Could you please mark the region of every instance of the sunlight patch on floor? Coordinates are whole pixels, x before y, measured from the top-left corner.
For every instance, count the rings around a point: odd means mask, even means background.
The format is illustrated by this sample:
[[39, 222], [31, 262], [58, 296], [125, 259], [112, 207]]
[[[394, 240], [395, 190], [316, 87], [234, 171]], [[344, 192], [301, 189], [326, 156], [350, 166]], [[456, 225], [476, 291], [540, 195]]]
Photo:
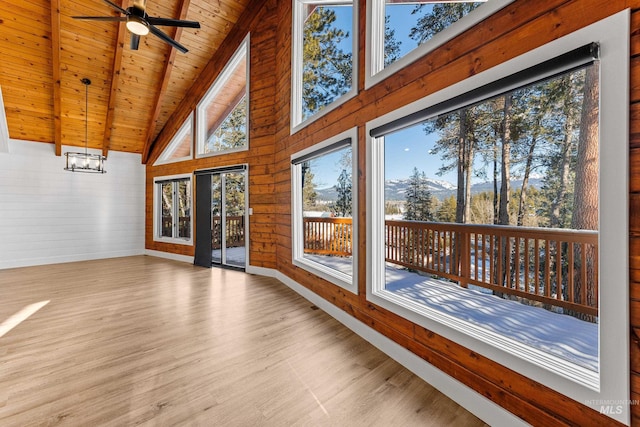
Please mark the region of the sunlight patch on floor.
[[50, 300], [46, 300], [28, 305], [4, 321], [0, 325], [0, 338], [6, 334], [18, 325], [27, 319], [38, 311], [50, 302]]

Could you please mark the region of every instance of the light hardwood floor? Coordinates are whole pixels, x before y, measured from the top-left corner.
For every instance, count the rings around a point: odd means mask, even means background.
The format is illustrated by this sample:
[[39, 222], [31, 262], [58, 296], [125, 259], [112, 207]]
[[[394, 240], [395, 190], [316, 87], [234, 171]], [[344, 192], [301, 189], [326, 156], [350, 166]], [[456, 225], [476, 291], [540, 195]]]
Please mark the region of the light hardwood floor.
[[[0, 335], [0, 383], [0, 426], [72, 425], [77, 426], [183, 425], [220, 426], [482, 426], [481, 421], [276, 280], [229, 270], [207, 269], [147, 256], [122, 258], [5, 270], [0, 270]], [[35, 303], [47, 304], [6, 333], [8, 319]]]

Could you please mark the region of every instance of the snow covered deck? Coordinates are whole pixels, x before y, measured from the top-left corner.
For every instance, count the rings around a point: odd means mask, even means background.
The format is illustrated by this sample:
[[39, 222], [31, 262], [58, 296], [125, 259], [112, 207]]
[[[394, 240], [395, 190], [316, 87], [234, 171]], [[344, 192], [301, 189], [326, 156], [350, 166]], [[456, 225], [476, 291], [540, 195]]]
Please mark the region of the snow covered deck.
[[[437, 279], [411, 272], [399, 266], [387, 262], [386, 273], [386, 289], [411, 300], [505, 336], [593, 371], [598, 372], [598, 324], [580, 320], [574, 317], [549, 311], [538, 307], [526, 305], [516, 301], [503, 299], [497, 296], [487, 293], [486, 289], [463, 288], [454, 283]], [[352, 274], [351, 257], [338, 257], [306, 254], [305, 258], [346, 273]]]

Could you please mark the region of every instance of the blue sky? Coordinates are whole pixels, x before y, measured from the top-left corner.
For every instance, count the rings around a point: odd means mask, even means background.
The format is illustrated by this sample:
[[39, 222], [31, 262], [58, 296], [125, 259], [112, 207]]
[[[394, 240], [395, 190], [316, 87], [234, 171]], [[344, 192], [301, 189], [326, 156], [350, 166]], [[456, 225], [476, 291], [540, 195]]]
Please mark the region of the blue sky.
[[[418, 125], [387, 136], [385, 143], [385, 179], [408, 179], [415, 166], [420, 171], [424, 171], [428, 178], [448, 181], [455, 184], [456, 178], [455, 171], [441, 177], [436, 174], [441, 165], [439, 156], [429, 155], [436, 139], [435, 135], [425, 135], [422, 126]], [[409, 37], [409, 32], [415, 25], [418, 16], [410, 14], [416, 5], [410, 4], [395, 4], [386, 6], [386, 14], [390, 16], [390, 25], [396, 29], [395, 34], [396, 39], [401, 41], [401, 56], [414, 49], [418, 44]], [[334, 186], [341, 169], [329, 155], [324, 159], [316, 159], [312, 165], [312, 169], [319, 189]], [[351, 32], [352, 7], [337, 6], [332, 8], [336, 14], [336, 27], [342, 28], [349, 32], [350, 37], [342, 41], [343, 49], [350, 49], [352, 30]], [[428, 11], [423, 10], [422, 15]]]

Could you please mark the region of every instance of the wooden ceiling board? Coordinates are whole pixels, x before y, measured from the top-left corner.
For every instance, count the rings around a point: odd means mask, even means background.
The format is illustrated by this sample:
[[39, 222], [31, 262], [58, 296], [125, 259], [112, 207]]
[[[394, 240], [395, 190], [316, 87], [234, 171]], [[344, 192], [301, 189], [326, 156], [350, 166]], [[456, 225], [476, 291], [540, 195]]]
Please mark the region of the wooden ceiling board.
[[[101, 0], [2, 0], [2, 9], [11, 12], [0, 15], [0, 51], [4, 53], [0, 66], [0, 77], [10, 137], [40, 142], [55, 143], [57, 152], [60, 145], [84, 146], [85, 124], [88, 123], [89, 147], [138, 153], [150, 149], [149, 138], [155, 139], [207, 65], [250, 2], [246, 0], [189, 0], [183, 10], [183, 0], [147, 0], [148, 15], [179, 19], [181, 11], [184, 19], [200, 22], [201, 29], [183, 28], [177, 36], [174, 27], [158, 27], [190, 50], [187, 54], [171, 53], [172, 48], [151, 34], [142, 37], [137, 51], [130, 51], [130, 34], [121, 23], [74, 20], [70, 16], [120, 16], [118, 12]], [[79, 80], [85, 77], [90, 78], [88, 121], [85, 121], [85, 87]], [[125, 9], [134, 0], [112, 0]], [[54, 109], [59, 113], [59, 119], [55, 119]], [[119, 30], [124, 33], [118, 42]]]
[[12, 13], [3, 13], [0, 17], [0, 52], [4, 53], [0, 66], [0, 87], [2, 87], [10, 138], [22, 139], [26, 138], [37, 141], [52, 142], [53, 128], [52, 99], [51, 95], [52, 79], [51, 65], [50, 2], [45, 0], [37, 1], [16, 2], [15, 8], [11, 8]]

